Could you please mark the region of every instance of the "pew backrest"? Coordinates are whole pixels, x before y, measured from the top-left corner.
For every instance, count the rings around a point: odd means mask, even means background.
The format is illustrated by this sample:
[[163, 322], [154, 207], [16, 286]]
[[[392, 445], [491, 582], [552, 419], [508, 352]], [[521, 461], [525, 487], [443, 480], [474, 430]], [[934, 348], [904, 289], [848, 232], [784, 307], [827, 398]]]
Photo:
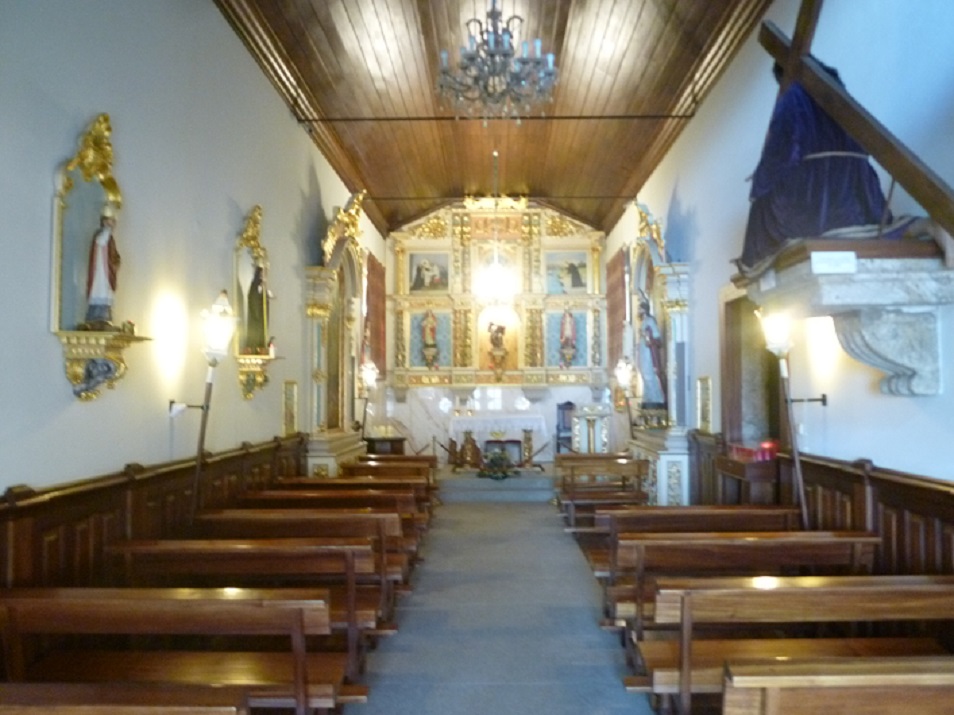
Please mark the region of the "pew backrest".
[[881, 713], [915, 712], [919, 715], [946, 715], [954, 702], [954, 655], [937, 656], [812, 658], [793, 660], [731, 661], [726, 663], [723, 692], [723, 715], [813, 715], [820, 712]]
[[248, 715], [249, 709], [247, 692], [244, 688], [227, 686], [171, 685], [114, 682], [107, 683], [0, 683], [0, 715]]
[[594, 517], [594, 526], [610, 534], [626, 532], [681, 532], [772, 531], [796, 530], [800, 528], [799, 509], [791, 507], [761, 506], [714, 505], [710, 506], [663, 506], [609, 507], [597, 508]]
[[261, 593], [242, 595], [241, 589], [16, 588], [0, 590], [0, 621], [8, 680], [21, 681], [26, 677], [31, 648], [28, 642], [33, 636], [116, 635], [165, 636], [173, 635], [228, 636], [276, 635], [289, 637], [292, 667], [288, 682], [292, 685], [297, 712], [304, 713], [308, 706], [306, 638], [311, 635], [328, 635], [331, 631], [327, 591], [313, 589], [306, 595], [300, 592], [261, 598]]
[[678, 624], [680, 632], [678, 645], [680, 666], [679, 693], [682, 712], [691, 712], [691, 676], [694, 627], [701, 625], [755, 623], [776, 624], [814, 622], [936, 621], [954, 619], [954, 576], [834, 576], [774, 578], [770, 577], [710, 579], [659, 579], [655, 599], [655, 622]]

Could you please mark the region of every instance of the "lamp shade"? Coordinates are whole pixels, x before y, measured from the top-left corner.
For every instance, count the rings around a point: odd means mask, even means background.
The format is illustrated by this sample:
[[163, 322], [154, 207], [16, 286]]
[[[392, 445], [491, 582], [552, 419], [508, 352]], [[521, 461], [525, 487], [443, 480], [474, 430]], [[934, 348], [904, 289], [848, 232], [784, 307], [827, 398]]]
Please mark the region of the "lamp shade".
[[203, 325], [205, 344], [203, 351], [210, 365], [214, 366], [228, 355], [231, 342], [235, 327], [235, 318], [228, 297], [227, 291], [223, 290], [213, 304], [211, 309], [202, 311]]
[[778, 357], [782, 357], [788, 354], [792, 346], [790, 334], [791, 330], [791, 321], [788, 315], [781, 313], [764, 313], [757, 309], [756, 314], [759, 319], [765, 340], [767, 349]]
[[365, 388], [368, 389], [374, 387], [378, 379], [379, 371], [375, 363], [371, 360], [363, 362], [360, 369], [362, 382]]
[[627, 357], [621, 357], [614, 368], [614, 373], [618, 386], [624, 390], [628, 390], [631, 384], [633, 373], [633, 366]]

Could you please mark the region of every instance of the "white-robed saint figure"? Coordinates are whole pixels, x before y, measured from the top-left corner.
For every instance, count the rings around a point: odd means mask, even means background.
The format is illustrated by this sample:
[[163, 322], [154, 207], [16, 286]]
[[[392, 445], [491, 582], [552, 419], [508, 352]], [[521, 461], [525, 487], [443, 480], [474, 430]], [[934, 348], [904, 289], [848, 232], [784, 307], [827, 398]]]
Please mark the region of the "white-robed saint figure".
[[86, 325], [94, 329], [110, 328], [112, 319], [112, 308], [117, 282], [117, 276], [120, 265], [120, 256], [116, 246], [114, 231], [116, 223], [116, 210], [112, 203], [106, 203], [101, 211], [100, 225], [93, 237], [90, 248], [88, 269]]
[[662, 353], [662, 334], [655, 319], [650, 313], [649, 300], [642, 296], [639, 303], [638, 314], [640, 319], [639, 334], [639, 368], [643, 389], [641, 402], [644, 407], [664, 407], [666, 402], [666, 383], [665, 368]]

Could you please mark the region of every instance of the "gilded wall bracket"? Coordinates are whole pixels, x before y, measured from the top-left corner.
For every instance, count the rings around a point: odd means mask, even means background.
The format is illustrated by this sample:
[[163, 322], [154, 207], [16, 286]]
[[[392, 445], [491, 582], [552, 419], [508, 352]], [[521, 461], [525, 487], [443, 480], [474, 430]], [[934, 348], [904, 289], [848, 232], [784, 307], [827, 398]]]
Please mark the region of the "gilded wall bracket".
[[113, 307], [122, 260], [115, 227], [124, 200], [114, 173], [110, 115], [102, 113], [95, 118], [80, 139], [77, 153], [62, 165], [57, 174], [57, 191], [54, 202], [51, 329], [63, 348], [65, 372], [76, 397], [82, 401], [97, 399], [102, 384], [111, 390], [126, 373], [125, 350], [130, 345], [149, 339], [137, 335], [134, 323], [128, 320], [113, 321]]

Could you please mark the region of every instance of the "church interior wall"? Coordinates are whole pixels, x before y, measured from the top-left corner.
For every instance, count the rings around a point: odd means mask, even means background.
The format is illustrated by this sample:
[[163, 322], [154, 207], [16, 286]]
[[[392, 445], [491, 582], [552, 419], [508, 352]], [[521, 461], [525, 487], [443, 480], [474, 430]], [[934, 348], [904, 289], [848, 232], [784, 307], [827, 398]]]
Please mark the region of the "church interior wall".
[[[303, 266], [315, 263], [329, 220], [351, 194], [304, 132], [213, 3], [173, 1], [128, 3], [108, 0], [45, 0], [4, 2], [0, 34], [0, 107], [0, 182], [5, 221], [2, 276], [7, 312], [0, 389], [0, 488], [21, 483], [39, 486], [114, 471], [129, 462], [152, 463], [195, 456], [200, 410], [190, 410], [170, 421], [168, 400], [201, 403], [206, 373], [199, 314], [232, 280], [234, 246], [248, 212], [258, 203], [263, 207], [261, 240], [268, 253], [272, 306], [271, 325], [280, 359], [271, 365], [269, 384], [250, 400], [243, 399], [234, 359], [217, 367], [205, 449], [217, 451], [282, 434], [282, 383], [297, 382], [301, 428], [309, 411], [309, 334], [304, 311]], [[60, 165], [74, 155], [90, 122], [102, 111], [111, 116], [115, 176], [124, 197], [115, 236], [122, 259], [114, 309], [116, 319], [135, 321], [138, 333], [152, 339], [126, 349], [127, 376], [92, 402], [77, 401], [65, 376], [62, 349], [50, 329], [53, 180]], [[363, 216], [361, 242], [380, 255], [384, 240]]]
[[[771, 61], [753, 33], [638, 197], [663, 222], [663, 230], [687, 234], [691, 282], [691, 333], [690, 380], [711, 375], [715, 405], [720, 399], [718, 337], [720, 291], [724, 291], [735, 268], [729, 262], [740, 254], [748, 210], [748, 177], [757, 163], [777, 89], [770, 72]], [[813, 44], [814, 55], [838, 69], [850, 93], [949, 184], [954, 183], [954, 157], [949, 141], [954, 115], [950, 110], [954, 83], [954, 55], [944, 37], [954, 9], [942, 0], [908, 3], [903, 0], [863, 0], [859, 2], [824, 4]], [[830, 399], [827, 408], [814, 404], [795, 405], [800, 447], [806, 452], [847, 460], [865, 457], [884, 467], [953, 480], [954, 448], [947, 425], [954, 401], [951, 386], [954, 382], [952, 308], [940, 307], [942, 393], [935, 397], [906, 397], [881, 395], [878, 386], [879, 373], [847, 356], [834, 339], [831, 319], [817, 318], [796, 324], [792, 355], [792, 395], [813, 398], [825, 391]], [[796, 0], [781, 0], [770, 7], [766, 17], [791, 37], [800, 3]], [[922, 213], [898, 186], [890, 205], [896, 213]], [[883, 177], [882, 186], [887, 194], [889, 180]], [[714, 429], [719, 430], [717, 409]], [[934, 47], [930, 53], [916, 49]]]

